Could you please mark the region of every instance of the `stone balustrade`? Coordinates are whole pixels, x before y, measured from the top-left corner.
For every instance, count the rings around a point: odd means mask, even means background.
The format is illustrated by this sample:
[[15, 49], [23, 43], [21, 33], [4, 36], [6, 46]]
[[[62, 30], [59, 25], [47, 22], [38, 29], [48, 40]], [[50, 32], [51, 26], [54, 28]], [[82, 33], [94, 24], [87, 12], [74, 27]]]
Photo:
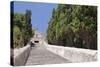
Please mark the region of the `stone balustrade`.
[[50, 45], [44, 42], [45, 45], [48, 50], [54, 53], [63, 57], [71, 62], [84, 62], [97, 61], [97, 50], [84, 49], [80, 48], [68, 47], [58, 46]]
[[26, 46], [18, 49], [14, 49], [14, 57], [13, 58], [14, 62], [14, 66], [20, 66], [25, 65], [26, 62], [30, 52], [31, 47], [30, 49], [30, 45], [26, 45]]

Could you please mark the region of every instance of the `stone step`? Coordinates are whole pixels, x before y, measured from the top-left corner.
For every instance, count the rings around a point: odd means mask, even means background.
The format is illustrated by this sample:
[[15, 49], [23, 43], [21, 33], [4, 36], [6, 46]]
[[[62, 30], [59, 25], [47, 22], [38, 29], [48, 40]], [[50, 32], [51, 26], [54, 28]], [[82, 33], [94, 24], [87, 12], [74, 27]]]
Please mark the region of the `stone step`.
[[52, 64], [65, 63], [69, 63], [69, 61], [64, 58], [49, 51], [44, 47], [46, 46], [39, 45], [34, 46], [36, 47], [32, 47], [32, 49], [30, 53], [29, 57], [26, 63], [26, 65], [36, 65], [39, 64], [37, 65], [46, 64]]

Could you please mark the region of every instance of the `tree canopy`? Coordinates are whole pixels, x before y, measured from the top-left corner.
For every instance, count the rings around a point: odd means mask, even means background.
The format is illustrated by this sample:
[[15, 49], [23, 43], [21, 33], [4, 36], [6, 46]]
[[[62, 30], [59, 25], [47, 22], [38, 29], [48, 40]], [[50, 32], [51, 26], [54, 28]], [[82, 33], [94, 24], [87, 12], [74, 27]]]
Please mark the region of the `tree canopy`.
[[97, 8], [96, 6], [92, 6], [76, 5], [70, 5], [62, 4], [58, 4], [58, 7], [53, 9], [52, 13], [52, 17], [49, 22], [48, 24], [47, 35], [47, 39], [49, 44], [56, 45], [64, 46], [75, 47], [81, 48], [92, 49], [97, 49]]
[[26, 10], [26, 13], [12, 13], [13, 15], [13, 19], [12, 17], [13, 21], [12, 24], [13, 22], [13, 48], [19, 48], [24, 46], [28, 43], [30, 39], [34, 34], [34, 32], [32, 32], [32, 28], [31, 19], [31, 11], [30, 10]]

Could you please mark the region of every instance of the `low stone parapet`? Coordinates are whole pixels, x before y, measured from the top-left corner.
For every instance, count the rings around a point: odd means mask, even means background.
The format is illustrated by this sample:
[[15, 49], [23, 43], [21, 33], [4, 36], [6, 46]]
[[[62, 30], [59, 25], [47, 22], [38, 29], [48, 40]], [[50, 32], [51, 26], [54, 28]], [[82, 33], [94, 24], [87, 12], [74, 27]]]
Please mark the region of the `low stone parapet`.
[[14, 49], [14, 54], [13, 58], [14, 66], [20, 66], [25, 65], [27, 59], [29, 55], [31, 47], [30, 49], [30, 45], [26, 45], [26, 46], [18, 49]]
[[84, 62], [97, 61], [97, 50], [84, 49], [80, 48], [69, 47], [57, 46], [51, 45], [44, 43], [47, 45], [45, 45], [48, 50], [54, 53], [63, 57], [71, 62]]

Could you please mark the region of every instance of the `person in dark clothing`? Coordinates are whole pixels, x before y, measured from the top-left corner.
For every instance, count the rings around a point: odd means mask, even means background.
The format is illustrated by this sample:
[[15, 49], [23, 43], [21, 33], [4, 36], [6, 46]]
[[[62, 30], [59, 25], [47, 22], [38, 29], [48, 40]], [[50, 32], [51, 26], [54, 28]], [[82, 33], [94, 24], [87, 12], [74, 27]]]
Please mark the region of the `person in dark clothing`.
[[31, 42], [30, 43], [31, 47], [34, 47], [35, 44]]

